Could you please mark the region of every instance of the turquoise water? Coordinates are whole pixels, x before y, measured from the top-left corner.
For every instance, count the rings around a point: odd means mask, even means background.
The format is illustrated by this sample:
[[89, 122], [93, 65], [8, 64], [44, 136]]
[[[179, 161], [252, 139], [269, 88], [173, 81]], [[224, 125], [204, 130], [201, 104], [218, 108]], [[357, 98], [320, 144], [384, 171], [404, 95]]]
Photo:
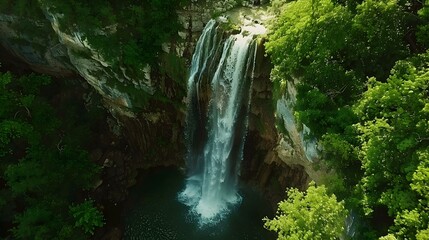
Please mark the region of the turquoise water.
[[166, 169], [158, 169], [145, 173], [136, 186], [131, 189], [129, 200], [125, 205], [123, 216], [124, 221], [124, 239], [129, 240], [263, 240], [275, 239], [275, 235], [263, 228], [263, 222], [261, 219], [265, 216], [272, 217], [272, 213], [268, 204], [258, 192], [253, 190], [248, 187], [240, 187], [239, 192], [243, 199], [241, 204], [231, 208], [230, 213], [219, 222], [211, 225], [199, 226], [198, 219], [194, 214], [190, 213], [189, 208], [178, 201], [177, 198], [178, 193], [185, 187], [185, 177], [180, 171], [168, 168]]

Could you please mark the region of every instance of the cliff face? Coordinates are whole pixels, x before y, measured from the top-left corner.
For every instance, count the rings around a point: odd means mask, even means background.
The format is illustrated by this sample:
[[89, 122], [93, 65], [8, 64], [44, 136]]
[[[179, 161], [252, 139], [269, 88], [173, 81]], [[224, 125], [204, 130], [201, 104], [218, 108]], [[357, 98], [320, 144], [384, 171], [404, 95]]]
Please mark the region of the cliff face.
[[[100, 94], [104, 97], [112, 111], [130, 117], [135, 117], [134, 113], [144, 109], [149, 99], [165, 100], [164, 97], [178, 103], [185, 94], [182, 84], [186, 83], [186, 74], [195, 44], [204, 26], [213, 15], [217, 15], [240, 5], [251, 5], [253, 1], [233, 0], [207, 1], [194, 1], [189, 5], [178, 11], [180, 23], [183, 27], [179, 34], [179, 38], [162, 45], [163, 51], [160, 55], [159, 60], [160, 69], [153, 69], [148, 65], [133, 74], [124, 64], [114, 65], [106, 60], [100, 52], [89, 43], [83, 33], [79, 32], [79, 26], [70, 26], [66, 29], [60, 27], [59, 21], [63, 15], [51, 13], [48, 8], [41, 10], [45, 13], [45, 18], [26, 19], [11, 15], [0, 14], [0, 29], [1, 33], [0, 44], [12, 54], [28, 64], [34, 71], [60, 77], [66, 76], [79, 75], [83, 78]], [[93, 29], [99, 34], [107, 38], [116, 31], [114, 25], [103, 29]], [[123, 46], [114, 46], [120, 48]]]
[[310, 129], [296, 120], [294, 116], [294, 107], [296, 99], [295, 83], [288, 81], [287, 92], [282, 95], [277, 101], [273, 95], [273, 87], [270, 78], [271, 65], [265, 54], [264, 50], [262, 47], [258, 54], [258, 69], [253, 83], [252, 92], [252, 99], [249, 120], [249, 129], [245, 151], [242, 177], [248, 181], [253, 182], [264, 190], [266, 194], [275, 204], [285, 197], [285, 190], [290, 187], [295, 187], [303, 190], [307, 188], [307, 184], [312, 180], [321, 184], [328, 173], [324, 167], [319, 155], [320, 150], [317, 143], [317, 139], [309, 137]]
[[169, 165], [182, 165], [183, 142], [182, 137], [184, 103], [182, 99], [185, 94], [184, 88], [177, 83], [181, 80], [185, 85], [186, 75], [185, 58], [175, 52], [184, 53], [182, 45], [173, 43], [165, 44], [165, 51], [161, 57], [163, 70], [152, 71], [149, 67], [142, 69], [143, 78], [139, 79], [129, 77], [127, 68], [121, 67], [116, 67], [105, 61], [101, 55], [89, 45], [79, 32], [63, 32], [58, 26], [57, 16], [47, 13], [46, 18], [34, 19], [24, 19], [13, 15], [0, 14], [0, 42], [5, 58], [2, 62], [19, 60], [18, 64], [22, 64], [34, 71], [50, 75], [59, 79], [71, 77], [80, 78], [83, 85], [89, 86], [102, 96], [105, 107], [114, 118], [109, 123], [116, 131], [117, 135], [110, 133], [105, 134], [106, 147], [95, 146], [91, 151], [93, 160], [103, 165], [104, 176], [96, 191], [112, 202], [119, 202], [127, 196], [126, 188], [133, 184], [138, 169], [152, 166]]
[[[16, 57], [27, 64], [33, 71], [45, 73], [53, 76], [60, 77], [74, 76], [76, 72], [68, 57], [66, 46], [60, 43], [56, 35], [52, 30], [50, 22], [46, 19], [24, 19], [12, 15], [0, 14], [0, 43], [12, 56]], [[7, 61], [12, 59], [5, 59], [2, 61]]]
[[[59, 27], [58, 16], [45, 10], [45, 19], [22, 19], [15, 16], [0, 14], [0, 44], [12, 54], [23, 61], [34, 71], [44, 73], [58, 77], [74, 77], [79, 76], [88, 83], [103, 97], [105, 106], [116, 119], [115, 127], [120, 129], [126, 143], [122, 151], [117, 150], [102, 154], [105, 167], [110, 183], [123, 189], [132, 184], [138, 168], [146, 168], [151, 166], [170, 165], [182, 166], [184, 150], [183, 137], [187, 71], [195, 44], [204, 26], [212, 16], [219, 15], [240, 4], [249, 5], [263, 3], [263, 1], [241, 1], [233, 0], [207, 1], [195, 1], [190, 5], [179, 11], [179, 19], [184, 28], [179, 33], [179, 39], [163, 44], [163, 52], [159, 58], [159, 68], [153, 69], [147, 65], [139, 74], [133, 74], [124, 66], [115, 66], [106, 61], [101, 54], [88, 43], [79, 31], [70, 29], [66, 33]], [[274, 200], [279, 200], [287, 186], [304, 188], [310, 179], [321, 181], [323, 172], [313, 170], [312, 164], [318, 161], [316, 142], [305, 138], [306, 128], [297, 124], [293, 117], [294, 92], [293, 84], [290, 84], [289, 93], [275, 103], [272, 99], [272, 85], [269, 79], [271, 67], [261, 44], [257, 59], [257, 69], [252, 89], [252, 100], [249, 121], [249, 128], [243, 164], [242, 177], [268, 190]], [[244, 10], [236, 10], [229, 12], [231, 22], [236, 25], [240, 25], [240, 21], [265, 21], [264, 15], [257, 12], [254, 7]], [[121, 201], [125, 194], [112, 194], [112, 201]], [[114, 26], [103, 33], [108, 39], [110, 31], [115, 31]]]

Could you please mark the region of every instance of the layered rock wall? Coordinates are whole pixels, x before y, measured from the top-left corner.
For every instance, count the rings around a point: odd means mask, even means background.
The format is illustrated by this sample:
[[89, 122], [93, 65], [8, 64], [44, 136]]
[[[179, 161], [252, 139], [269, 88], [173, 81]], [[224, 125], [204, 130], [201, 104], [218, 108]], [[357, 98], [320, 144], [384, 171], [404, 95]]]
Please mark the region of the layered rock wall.
[[[47, 18], [28, 20], [0, 13], [0, 44], [13, 55], [25, 62], [34, 71], [60, 77], [79, 76], [88, 83], [103, 97], [106, 107], [117, 120], [115, 124], [120, 128], [127, 144], [122, 151], [118, 151], [105, 160], [112, 179], [121, 179], [121, 188], [131, 185], [136, 174], [136, 169], [164, 165], [182, 166], [184, 153], [183, 134], [185, 108], [186, 74], [196, 42], [205, 24], [213, 17], [225, 14], [225, 21], [238, 26], [244, 22], [263, 22], [270, 17], [264, 15], [263, 9], [249, 7], [241, 10], [235, 7], [242, 5], [250, 6], [261, 1], [246, 1], [230, 0], [206, 1], [192, 1], [192, 4], [179, 11], [179, 18], [184, 28], [178, 33], [181, 40], [163, 44], [164, 56], [161, 66], [167, 69], [169, 64], [179, 64], [184, 66], [175, 70], [180, 77], [176, 79], [169, 74], [152, 69], [148, 66], [144, 68], [138, 78], [131, 75], [125, 67], [116, 67], [104, 60], [102, 55], [93, 48], [77, 30], [62, 31], [59, 27], [58, 16], [45, 12]], [[325, 171], [314, 170], [313, 165], [318, 162], [316, 140], [307, 138], [308, 129], [294, 120], [293, 109], [295, 96], [293, 83], [289, 83], [288, 92], [280, 99], [274, 102], [270, 77], [271, 66], [263, 48], [263, 40], [261, 40], [257, 60], [257, 68], [252, 89], [252, 100], [249, 121], [249, 128], [242, 171], [242, 178], [268, 190], [273, 199], [279, 200], [283, 194], [286, 187], [298, 187], [303, 189], [311, 179], [321, 182]], [[113, 198], [121, 200], [124, 195]], [[111, 165], [112, 158], [116, 164]], [[124, 169], [119, 172], [114, 169]]]

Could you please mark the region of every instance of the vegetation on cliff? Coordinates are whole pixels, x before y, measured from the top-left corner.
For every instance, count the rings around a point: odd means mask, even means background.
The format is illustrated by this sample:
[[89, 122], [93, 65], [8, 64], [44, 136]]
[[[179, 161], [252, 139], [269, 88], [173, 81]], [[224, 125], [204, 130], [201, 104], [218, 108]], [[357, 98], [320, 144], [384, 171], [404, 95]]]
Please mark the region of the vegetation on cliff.
[[[137, 0], [118, 1], [114, 0], [104, 1], [24, 0], [0, 0], [0, 9], [7, 33], [4, 41], [19, 49], [31, 47], [28, 52], [17, 50], [16, 52], [32, 64], [45, 65], [46, 61], [50, 63], [64, 63], [71, 71], [76, 70], [85, 78], [97, 79], [90, 82], [100, 93], [118, 104], [117, 109], [134, 112], [144, 109], [153, 101], [178, 105], [179, 100], [184, 97], [186, 89], [185, 84], [187, 69], [181, 52], [185, 45], [177, 33], [183, 28], [179, 21], [177, 11], [189, 0]], [[63, 54], [62, 59], [58, 54]]]
[[[266, 227], [279, 233], [279, 239], [336, 239], [343, 234], [346, 212], [344, 208], [351, 209], [360, 224], [353, 237], [357, 239], [429, 239], [429, 1], [420, 0], [271, 0], [272, 10], [275, 15], [270, 27], [271, 31], [265, 46], [274, 66], [271, 75], [277, 98], [281, 96], [286, 80], [299, 79], [297, 87], [296, 117], [308, 126], [323, 148], [322, 157], [338, 176], [324, 186], [310, 186], [306, 193], [289, 190], [287, 199], [279, 204], [278, 216], [271, 220], [266, 219]], [[46, 97], [50, 79], [44, 76], [34, 75], [15, 77], [8, 73], [0, 73], [0, 211], [1, 237], [11, 235], [17, 239], [86, 239], [99, 227], [103, 225], [103, 216], [87, 192], [98, 178], [100, 168], [90, 161], [84, 146], [93, 119], [77, 117], [82, 116], [78, 107], [70, 107], [60, 113]], [[21, 22], [22, 28], [31, 19], [48, 19], [58, 24], [62, 32], [77, 35], [100, 54], [101, 58], [119, 71], [126, 71], [137, 80], [144, 75], [143, 68], [148, 65], [163, 65], [159, 72], [181, 80], [185, 80], [184, 61], [173, 54], [162, 54], [163, 44], [176, 36], [179, 29], [177, 10], [185, 0], [68, 1], [60, 0], [0, 0], [0, 11], [28, 19]], [[113, 88], [136, 95], [142, 95], [142, 105], [146, 105], [151, 97], [167, 100], [162, 96], [147, 96], [133, 86], [114, 82]], [[184, 82], [179, 82], [182, 91], [187, 88]]]
[[288, 191], [286, 200], [280, 202], [278, 207], [277, 216], [273, 219], [265, 219], [265, 227], [271, 230], [278, 232], [279, 239], [290, 240], [321, 240], [334, 239], [342, 234], [344, 230], [344, 222], [347, 215], [347, 211], [344, 207], [344, 202], [338, 202], [335, 196], [327, 194], [325, 186], [315, 186], [313, 181], [305, 193], [293, 188]]
[[340, 180], [328, 183], [328, 189], [346, 202], [346, 206], [357, 212], [361, 219], [361, 228], [354, 237], [358, 239], [428, 239], [429, 210], [427, 186], [429, 182], [428, 154], [429, 148], [429, 91], [428, 15], [429, 7], [427, 1], [401, 0], [364, 1], [299, 0], [295, 1], [274, 1], [276, 17], [271, 26], [272, 31], [266, 44], [267, 50], [275, 66], [272, 72], [272, 79], [277, 87], [290, 78], [299, 79], [296, 112], [297, 118], [311, 128], [312, 133], [321, 141], [323, 158], [338, 175]]
[[157, 63], [159, 55], [162, 51], [162, 44], [168, 42], [172, 37], [177, 36], [177, 32], [180, 26], [177, 19], [176, 10], [186, 1], [167, 0], [161, 1], [157, 0], [121, 1], [112, 0], [108, 1], [87, 1], [81, 0], [75, 1], [53, 0], [0, 0], [0, 10], [23, 17], [32, 18], [56, 18], [62, 31], [68, 33], [79, 33], [83, 40], [87, 40], [91, 46], [99, 52], [106, 61], [115, 65], [121, 65], [138, 72], [147, 64], [153, 65]]
[[15, 77], [8, 73], [0, 73], [0, 140], [0, 213], [0, 236], [5, 237], [12, 234], [15, 239], [87, 239], [94, 229], [103, 225], [103, 216], [91, 200], [85, 199], [87, 195], [85, 191], [93, 186], [100, 170], [99, 166], [90, 161], [88, 152], [84, 150], [84, 145], [92, 139], [87, 135], [91, 126], [97, 119], [81, 112], [82, 107], [72, 101], [65, 109], [54, 108], [48, 97], [50, 78], [45, 76], [33, 75]]

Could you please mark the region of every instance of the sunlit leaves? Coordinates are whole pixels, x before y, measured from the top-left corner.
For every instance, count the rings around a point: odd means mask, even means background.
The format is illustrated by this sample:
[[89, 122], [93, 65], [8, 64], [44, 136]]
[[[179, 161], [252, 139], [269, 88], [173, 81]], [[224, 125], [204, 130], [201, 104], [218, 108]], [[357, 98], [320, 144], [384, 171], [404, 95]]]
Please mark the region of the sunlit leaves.
[[344, 208], [344, 202], [338, 202], [335, 196], [327, 194], [325, 186], [316, 186], [312, 182], [306, 192], [301, 192], [296, 189], [290, 189], [287, 193], [287, 199], [279, 203], [277, 214], [274, 219], [265, 219], [265, 227], [270, 230], [274, 231], [278, 233], [278, 239], [287, 240], [314, 240], [337, 239], [343, 233], [347, 212]]
[[[334, 131], [341, 133], [349, 122], [345, 122], [341, 128], [337, 125], [343, 123], [335, 116], [344, 113], [337, 110], [349, 105], [358, 98], [364, 89], [364, 85], [368, 77], [376, 76], [379, 81], [384, 81], [388, 76], [390, 70], [396, 61], [405, 57], [409, 54], [408, 45], [404, 40], [407, 29], [406, 10], [395, 0], [372, 1], [374, 0], [360, 1], [303, 0], [297, 0], [286, 4], [281, 7], [282, 11], [271, 26], [272, 31], [266, 44], [266, 48], [275, 66], [271, 77], [275, 81], [280, 81], [294, 77], [299, 77], [302, 88], [298, 89], [297, 103], [296, 110], [300, 121], [311, 127], [312, 131], [320, 138], [324, 132]], [[312, 95], [305, 91], [319, 92], [328, 99], [324, 104], [315, 106], [305, 103], [313, 100]], [[348, 118], [353, 119], [352, 113]]]
[[[272, 31], [266, 46], [274, 65], [271, 79], [276, 82], [275, 87], [282, 86], [282, 82], [292, 78], [299, 80], [295, 116], [309, 127], [314, 135], [319, 138], [324, 149], [322, 155], [330, 167], [334, 168], [347, 186], [340, 184], [342, 193], [349, 190], [349, 202], [357, 203], [356, 199], [360, 199], [360, 207], [368, 214], [375, 210], [384, 212], [384, 206], [396, 224], [383, 239], [406, 239], [424, 238], [427, 234], [428, 218], [425, 214], [428, 210], [428, 167], [426, 163], [429, 140], [429, 58], [425, 54], [410, 58], [412, 52], [421, 52], [427, 47], [429, 14], [427, 1], [389, 0], [311, 0], [299, 0], [281, 5], [279, 0], [274, 2], [279, 10], [274, 12], [279, 15], [271, 26]], [[419, 226], [415, 226], [416, 219], [421, 222]], [[281, 88], [274, 91], [285, 91]]]
[[333, 54], [337, 51], [342, 48], [346, 40], [345, 34], [349, 23], [347, 19], [352, 16], [343, 8], [339, 6], [335, 6], [328, 0], [315, 1], [307, 0], [301, 0], [287, 4], [283, 12], [276, 21], [271, 28], [276, 30], [269, 36], [269, 40], [266, 44], [267, 50], [274, 64], [281, 67], [281, 71], [285, 74], [297, 73], [301, 68], [309, 65], [314, 61], [319, 62], [330, 61]]
[[419, 231], [416, 236], [416, 239], [419, 240], [425, 240], [429, 239], [429, 225], [428, 228], [424, 230]]
[[[382, 0], [378, 1], [372, 0], [366, 0], [361, 4], [357, 6], [357, 13], [354, 19], [354, 27], [366, 33], [366, 36], [371, 43], [377, 43], [382, 39], [392, 41], [398, 38], [398, 36], [393, 36], [387, 34], [392, 33], [400, 34], [403, 32], [404, 22], [403, 18], [404, 12], [402, 12], [396, 0]], [[392, 19], [396, 19], [396, 21], [388, 21]]]
[[379, 204], [386, 206], [390, 216], [396, 218], [395, 226], [391, 228], [393, 236], [398, 236], [402, 239], [407, 238], [415, 238], [418, 231], [427, 227], [429, 222], [428, 213], [429, 207], [427, 197], [429, 193], [427, 186], [429, 182], [428, 156], [429, 142], [429, 116], [426, 107], [429, 102], [429, 71], [428, 67], [429, 57], [425, 54], [397, 63], [386, 83], [377, 82], [374, 78], [369, 81], [368, 89], [354, 108], [361, 121], [356, 127], [360, 134], [361, 147], [360, 154], [364, 175], [361, 184], [364, 194], [362, 202], [369, 211]]
[[424, 149], [424, 150], [417, 152], [417, 155], [419, 159], [419, 163], [417, 168], [413, 175], [412, 179], [411, 188], [423, 197], [425, 202], [429, 203], [429, 152], [429, 148]]

